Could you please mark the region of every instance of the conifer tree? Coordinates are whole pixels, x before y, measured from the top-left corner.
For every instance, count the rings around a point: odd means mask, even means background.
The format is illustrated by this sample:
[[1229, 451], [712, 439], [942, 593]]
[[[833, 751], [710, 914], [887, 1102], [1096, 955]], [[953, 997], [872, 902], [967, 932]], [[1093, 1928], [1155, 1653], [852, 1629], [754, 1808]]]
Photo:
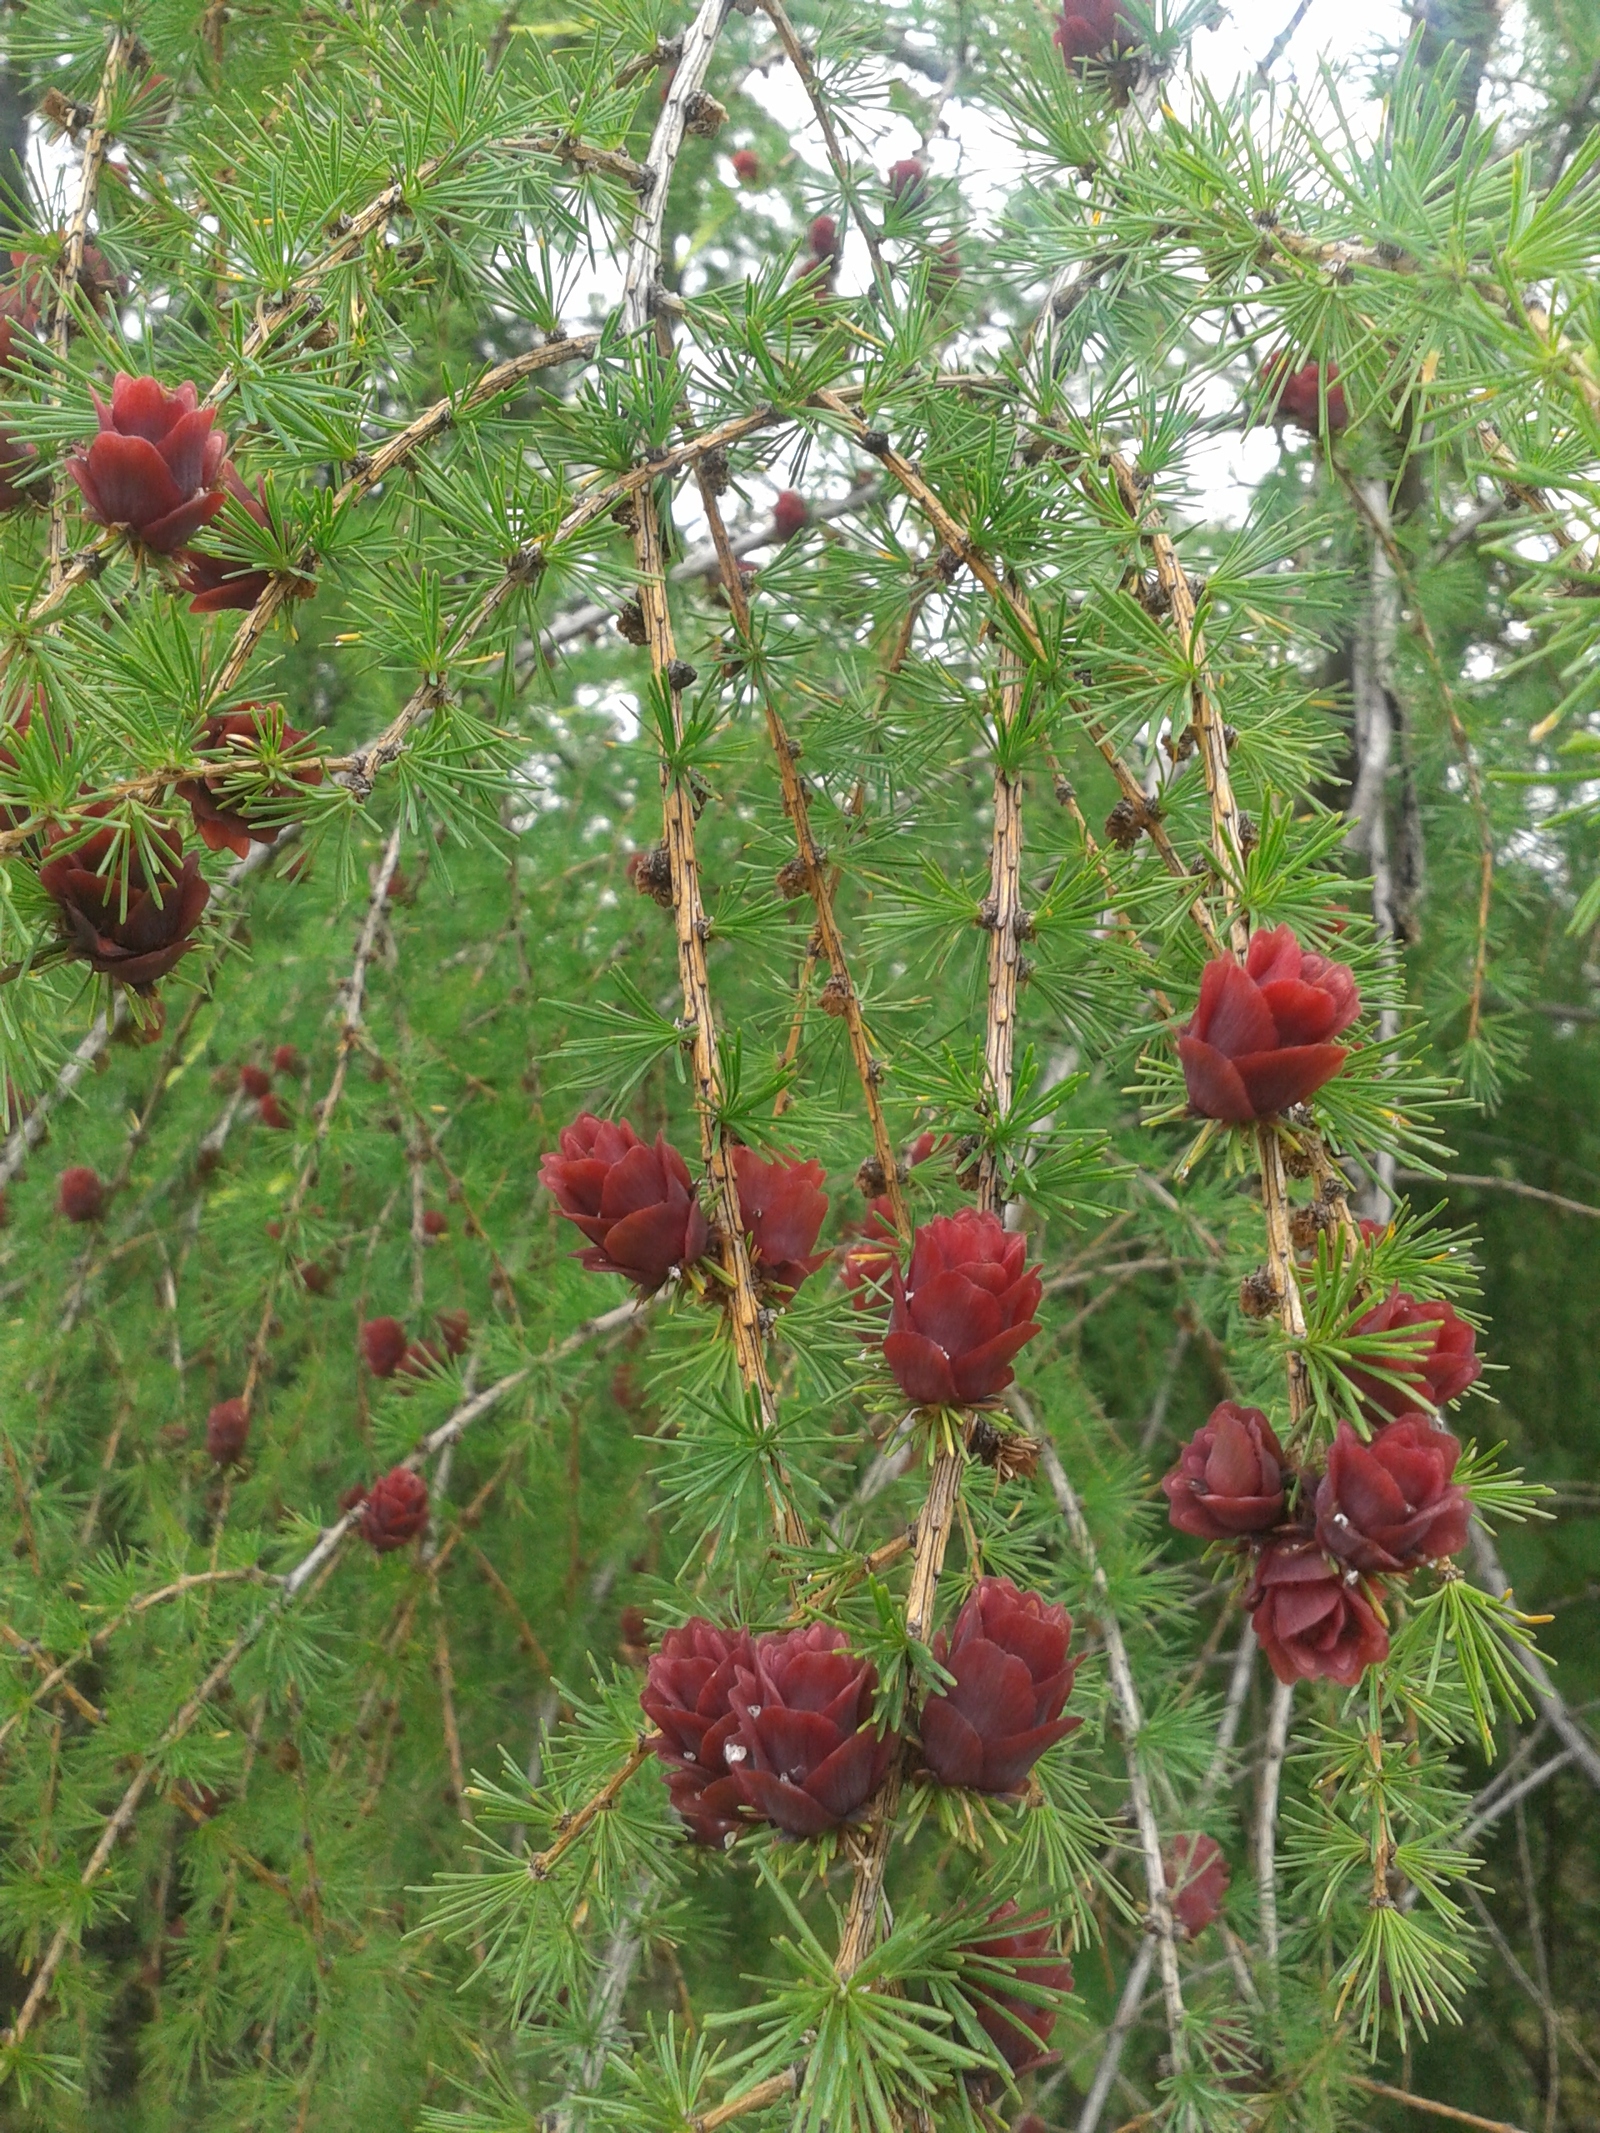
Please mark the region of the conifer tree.
[[[1376, 74], [1263, 65], [1232, 89], [1193, 70], [1211, 0], [1066, 0], [1060, 11], [739, 0], [172, 9], [150, 0], [28, 0], [3, 35], [30, 128], [0, 287], [0, 1041], [5, 1097], [0, 2098], [16, 2126], [720, 2129], [1263, 2128], [1593, 2122], [1600, 2034], [1556, 1942], [1595, 1865], [1577, 1837], [1600, 1781], [1581, 1636], [1526, 1597], [1584, 1558], [1552, 1522], [1595, 1435], [1569, 1390], [1593, 1382], [1594, 1068], [1600, 518], [1600, 25], [1543, 0], [1512, 30], [1477, 0], [1432, 0]], [[1220, 439], [1277, 434], [1238, 513], [1209, 497]]]

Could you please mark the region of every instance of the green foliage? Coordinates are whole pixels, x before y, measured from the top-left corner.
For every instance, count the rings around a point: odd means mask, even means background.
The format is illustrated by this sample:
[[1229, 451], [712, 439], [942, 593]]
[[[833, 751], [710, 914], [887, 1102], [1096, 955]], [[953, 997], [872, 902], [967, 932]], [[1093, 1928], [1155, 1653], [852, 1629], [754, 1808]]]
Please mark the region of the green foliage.
[[[1107, 2109], [1133, 2124], [1308, 2129], [1378, 2122], [1368, 2077], [1556, 2131], [1599, 2109], [1580, 1767], [1534, 1786], [1544, 1870], [1485, 1764], [1534, 1775], [1546, 1634], [1577, 1727], [1592, 1696], [1594, 1287], [1570, 1230], [1600, 1201], [1594, 1061], [1599, 134], [1590, 130], [1595, 32], [1532, 4], [1515, 126], [1474, 105], [1483, 52], [1420, 33], [1382, 66], [1380, 120], [1331, 72], [1269, 96], [1184, 72], [1207, 0], [1125, 1], [1143, 57], [1063, 64], [1042, 11], [795, 9], [838, 162], [770, 94], [774, 21], [736, 8], [720, 24], [702, 106], [671, 170], [649, 167], [686, 10], [455, 0], [427, 14], [34, 0], [4, 28], [8, 72], [70, 122], [17, 214], [0, 476], [0, 2116], [42, 2133], [149, 2127], [703, 2133], [708, 2118], [883, 2133], [926, 2115], [973, 2133], [1027, 2104], [1074, 2124], [1150, 1923], [1146, 1836], [1206, 1831], [1230, 1866], [1224, 1924], [1178, 1935], [1171, 1960], [1187, 2014], [1137, 2006]], [[1354, 1370], [1395, 1383], [1423, 1337], [1353, 1330], [1390, 1289], [1450, 1299], [1496, 1366], [1493, 1451], [1469, 1443], [1455, 1476], [1518, 1579], [1514, 1596], [1489, 1555], [1377, 1583], [1389, 1657], [1353, 1689], [1302, 1683], [1291, 1710], [1274, 1881], [1263, 1881], [1257, 1789], [1275, 1718], [1244, 1614], [1250, 1567], [1172, 1536], [1152, 1485], [1223, 1397], [1260, 1405], [1313, 1469], [1341, 1419], [1370, 1434]], [[1043, 1282], [1037, 1335], [960, 1474], [931, 1618], [907, 1621], [931, 1475], [963, 1412], [913, 1418], [885, 1360], [883, 1307], [825, 1266], [756, 1298], [754, 1384], [737, 1278], [719, 1253], [647, 1296], [578, 1265], [539, 1158], [580, 1108], [681, 1149], [712, 1214], [703, 1148], [741, 1144], [822, 1164], [830, 1200], [819, 1251], [860, 1243], [890, 1145], [913, 1222], [967, 1206], [982, 1177]], [[640, 1665], [668, 1627], [833, 1623], [875, 1671], [873, 1719], [904, 1732], [880, 1931], [849, 1974], [837, 1963], [870, 1829], [815, 1843], [742, 1823], [727, 1849], [692, 1845], [645, 1747]], [[1264, 1262], [1253, 1131], [1197, 1124], [1174, 1043], [1210, 952], [1193, 910], [1290, 927], [1349, 965], [1363, 997], [1344, 1067], [1281, 1127], [1305, 1331], [1250, 1321], [1240, 1292]], [[81, 509], [64, 461], [119, 370], [190, 380], [217, 412], [259, 516], [232, 495], [190, 544], [256, 580], [268, 605], [195, 612], [182, 566]], [[955, 1677], [944, 1638], [979, 1577], [1008, 1577], [1075, 1616], [1073, 1717], [1014, 1798], [938, 1785], [922, 1766], [919, 1713]], [[91, 852], [120, 925], [174, 832], [187, 841], [210, 901], [158, 988], [112, 983], [40, 877], [46, 856]], [[716, 1028], [699, 1032], [657, 852], [669, 782], [689, 800]], [[1215, 497], [1215, 442], [1266, 425], [1291, 367], [1319, 364], [1316, 439], [1280, 422], [1280, 448], [1244, 506]], [[854, 1029], [789, 865], [796, 849], [768, 719], [783, 723], [848, 957]], [[1016, 1008], [1002, 1032], [992, 959], [996, 793], [1020, 796]], [[415, 1544], [379, 1554], [351, 1492], [408, 1461], [428, 1478], [430, 1518]], [[677, 656], [669, 679], [637, 644], [633, 533], [660, 519]], [[973, 1952], [1004, 1903], [1076, 1964], [1070, 1994]], [[758, 568], [738, 630], [702, 544], [710, 493]], [[652, 322], [625, 332], [617, 304], [634, 236], [664, 216]], [[980, 2017], [1044, 2019], [1060, 2065], [1012, 2078]], [[1219, 849], [1203, 750], [1213, 710], [1249, 835]], [[53, 1212], [58, 1171], [90, 1164], [108, 1186], [100, 1219]], [[1375, 837], [1363, 733], [1375, 671], [1390, 710]], [[236, 1463], [205, 1451], [208, 1410], [244, 1395], [250, 1435]], [[106, 275], [57, 292], [77, 207]], [[392, 1315], [419, 1346], [375, 1377], [362, 1329]], [[1362, 1237], [1329, 1211], [1322, 1148], [1379, 1227]], [[1429, 2045], [1441, 2025], [1494, 2019], [1515, 2052]], [[1158, 524], [1191, 575], [1197, 636], [1177, 627]], [[237, 762], [208, 755], [204, 721], [260, 713]], [[207, 810], [243, 818], [249, 859], [199, 841]], [[819, 275], [810, 231], [826, 213], [847, 233], [838, 274]], [[798, 488], [809, 522], [769, 538], [775, 492]], [[924, 177], [896, 193], [881, 167], [913, 145]], [[30, 283], [71, 323], [34, 333]]]

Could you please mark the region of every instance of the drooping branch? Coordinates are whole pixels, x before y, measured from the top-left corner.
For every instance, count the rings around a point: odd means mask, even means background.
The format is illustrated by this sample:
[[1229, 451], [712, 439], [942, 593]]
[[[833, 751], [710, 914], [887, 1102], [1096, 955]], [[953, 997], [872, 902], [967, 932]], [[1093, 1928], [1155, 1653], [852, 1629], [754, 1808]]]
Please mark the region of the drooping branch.
[[[1238, 900], [1247, 842], [1228, 764], [1228, 741], [1207, 670], [1205, 642], [1198, 624], [1194, 594], [1168, 531], [1130, 464], [1118, 454], [1111, 454], [1111, 468], [1126, 511], [1150, 542], [1160, 585], [1190, 683], [1189, 709], [1210, 802], [1214, 855], [1232, 954], [1242, 959], [1249, 940], [1248, 919]], [[1286, 1369], [1291, 1430], [1297, 1434], [1309, 1423], [1312, 1405], [1310, 1386], [1298, 1344], [1304, 1340], [1306, 1324], [1290, 1231], [1290, 1208], [1282, 1148], [1275, 1125], [1259, 1124], [1256, 1134], [1265, 1219], [1268, 1266], [1279, 1318], [1288, 1346]]]
[[[727, 1317], [741, 1379], [757, 1409], [763, 1441], [762, 1476], [778, 1537], [785, 1545], [802, 1546], [806, 1536], [779, 1445], [777, 1402], [765, 1351], [763, 1323], [732, 1160], [732, 1146], [719, 1118], [725, 1094], [706, 952], [710, 927], [703, 905], [695, 837], [696, 800], [687, 773], [674, 762], [664, 733], [661, 766], [664, 836], [670, 864], [685, 1045], [690, 1065], [703, 1157], [711, 1187], [728, 1287]], [[659, 268], [666, 199], [693, 100], [700, 94], [729, 0], [705, 0], [687, 31], [649, 152], [656, 185], [636, 217], [624, 280], [623, 325], [633, 335], [653, 332], [661, 354], [671, 345], [665, 321], [655, 316], [651, 299]], [[657, 485], [662, 477], [748, 429], [735, 424], [702, 436], [641, 467], [630, 486], [637, 592], [653, 674], [668, 706], [672, 749], [682, 745], [685, 729], [683, 697], [696, 678], [695, 669], [678, 657], [667, 595], [667, 575]]]
[[[902, 1238], [909, 1238], [910, 1228], [896, 1151], [885, 1120], [880, 1091], [884, 1068], [875, 1054], [837, 920], [826, 855], [813, 836], [806, 784], [797, 767], [798, 750], [787, 732], [765, 671], [756, 677], [768, 734], [778, 769], [784, 805], [794, 831], [797, 854], [815, 914], [817, 944], [831, 971], [824, 1002], [828, 1012], [842, 1017], [869, 1120], [875, 1158], [896, 1227]], [[698, 463], [700, 493], [717, 554], [721, 580], [738, 637], [753, 651], [749, 597], [703, 460]]]

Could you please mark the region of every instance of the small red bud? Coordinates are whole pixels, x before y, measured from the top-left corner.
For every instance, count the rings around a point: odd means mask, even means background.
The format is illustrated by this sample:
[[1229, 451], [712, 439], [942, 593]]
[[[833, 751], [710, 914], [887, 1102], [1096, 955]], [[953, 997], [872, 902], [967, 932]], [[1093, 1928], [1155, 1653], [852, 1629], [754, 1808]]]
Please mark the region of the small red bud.
[[292, 1044], [285, 1043], [276, 1047], [273, 1056], [273, 1068], [276, 1073], [291, 1077], [297, 1077], [301, 1071], [301, 1062], [299, 1054]]
[[816, 217], [810, 225], [808, 240], [812, 254], [819, 260], [836, 261], [840, 247], [837, 222], [833, 216], [824, 214]]
[[421, 1219], [421, 1228], [424, 1235], [435, 1238], [447, 1234], [449, 1229], [448, 1219], [441, 1210], [429, 1209], [424, 1212]]
[[219, 1467], [234, 1464], [240, 1460], [249, 1433], [250, 1417], [246, 1403], [242, 1397], [235, 1397], [216, 1404], [209, 1411], [206, 1428], [206, 1445], [209, 1455]]
[[738, 150], [732, 155], [732, 167], [740, 183], [753, 184], [759, 180], [761, 173], [760, 159], [753, 150], [747, 148]]
[[239, 1069], [239, 1084], [248, 1096], [257, 1100], [267, 1097], [271, 1090], [271, 1076], [266, 1070], [255, 1064], [244, 1064]]
[[62, 1172], [58, 1180], [57, 1212], [73, 1223], [90, 1223], [99, 1221], [105, 1211], [106, 1187], [94, 1170], [87, 1166], [73, 1166]]
[[778, 539], [786, 541], [795, 536], [809, 522], [810, 510], [805, 498], [797, 491], [785, 488], [777, 497], [773, 509], [774, 529]]
[[277, 1097], [269, 1091], [259, 1099], [258, 1116], [260, 1124], [272, 1129], [285, 1130], [291, 1127], [292, 1121], [288, 1113], [284, 1110]]
[[360, 1339], [363, 1353], [368, 1368], [374, 1376], [387, 1379], [394, 1375], [406, 1353], [408, 1343], [404, 1329], [396, 1319], [386, 1316], [367, 1321], [362, 1327]]

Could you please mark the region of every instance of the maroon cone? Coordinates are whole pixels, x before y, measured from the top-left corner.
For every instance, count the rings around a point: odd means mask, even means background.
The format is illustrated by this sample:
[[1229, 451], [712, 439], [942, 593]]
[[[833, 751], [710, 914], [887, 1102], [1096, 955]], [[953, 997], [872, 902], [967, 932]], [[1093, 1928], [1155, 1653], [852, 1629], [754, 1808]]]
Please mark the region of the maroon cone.
[[737, 1146], [731, 1151], [742, 1224], [750, 1240], [755, 1271], [765, 1281], [794, 1292], [830, 1255], [814, 1250], [828, 1207], [827, 1194], [821, 1189], [826, 1173], [820, 1161], [781, 1157], [766, 1162], [747, 1146]]
[[170, 555], [222, 509], [226, 492], [215, 485], [226, 450], [226, 435], [214, 428], [215, 410], [199, 408], [196, 387], [189, 381], [170, 393], [154, 378], [117, 373], [109, 406], [93, 394], [99, 425], [98, 435], [66, 457], [65, 470], [81, 491], [87, 515], [102, 525], [121, 527], [153, 551]]
[[755, 1663], [751, 1639], [743, 1629], [726, 1630], [698, 1616], [681, 1627], [664, 1633], [659, 1649], [650, 1656], [640, 1703], [659, 1731], [650, 1744], [667, 1769], [671, 1803], [696, 1841], [722, 1848], [740, 1825], [744, 1799], [725, 1755], [729, 1745], [737, 1741], [738, 1721], [731, 1702], [739, 1667], [750, 1673]]
[[395, 1318], [387, 1316], [367, 1321], [362, 1325], [360, 1338], [363, 1355], [369, 1370], [375, 1377], [392, 1378], [407, 1355], [408, 1342], [405, 1330]]
[[218, 1466], [237, 1464], [241, 1457], [248, 1437], [250, 1425], [249, 1410], [243, 1398], [237, 1397], [214, 1404], [208, 1413], [206, 1429], [206, 1446], [208, 1454]]
[[1080, 60], [1106, 56], [1115, 50], [1131, 48], [1138, 40], [1117, 0], [1064, 0], [1061, 16], [1052, 37], [1069, 66]]
[[955, 1215], [936, 1218], [917, 1229], [907, 1274], [892, 1269], [893, 1309], [882, 1352], [903, 1393], [919, 1405], [965, 1405], [993, 1398], [1013, 1381], [1012, 1358], [1041, 1329], [1032, 1316], [1043, 1293], [1038, 1271], [1026, 1269], [1026, 1242], [1020, 1234], [1007, 1232], [995, 1214], [966, 1208]]
[[732, 1703], [739, 1737], [724, 1750], [742, 1798], [750, 1809], [790, 1836], [815, 1838], [857, 1815], [886, 1772], [897, 1746], [897, 1735], [878, 1736], [870, 1724], [876, 1674], [873, 1665], [850, 1654], [842, 1630], [820, 1623], [761, 1638], [746, 1664], [736, 1664]]
[[1172, 1913], [1190, 1939], [1195, 1938], [1219, 1917], [1230, 1878], [1230, 1869], [1218, 1843], [1210, 1836], [1198, 1833], [1175, 1834], [1163, 1848], [1162, 1858]]
[[469, 1315], [465, 1310], [449, 1309], [436, 1313], [436, 1322], [448, 1353], [452, 1357], [460, 1357], [465, 1351], [470, 1337], [471, 1323]]
[[921, 1717], [922, 1758], [938, 1782], [993, 1793], [1018, 1793], [1037, 1759], [1082, 1721], [1060, 1716], [1073, 1685], [1077, 1663], [1067, 1656], [1072, 1624], [1064, 1606], [1048, 1604], [1038, 1592], [1021, 1593], [1009, 1578], [984, 1577], [973, 1587], [948, 1636], [937, 1632], [932, 1647], [935, 1657], [955, 1678], [951, 1688], [926, 1700]]
[[1323, 434], [1325, 409], [1327, 430], [1332, 433], [1342, 432], [1348, 424], [1348, 408], [1337, 365], [1330, 361], [1326, 367], [1327, 386], [1325, 397], [1322, 388], [1323, 368], [1313, 361], [1289, 372], [1287, 352], [1280, 352], [1263, 366], [1262, 383], [1275, 394], [1275, 420], [1292, 424], [1313, 437]]
[[[190, 595], [190, 612], [205, 613], [252, 609], [272, 582], [273, 573], [237, 558], [217, 556], [201, 550], [183, 549], [177, 560], [184, 566], [178, 589]], [[264, 485], [259, 479], [252, 494], [230, 461], [220, 468], [220, 479], [228, 494], [261, 530], [271, 526]], [[296, 577], [289, 580], [289, 597], [306, 599], [316, 588], [314, 580]]]
[[1341, 1423], [1315, 1498], [1316, 1538], [1325, 1551], [1364, 1574], [1407, 1572], [1424, 1561], [1452, 1556], [1465, 1546], [1472, 1511], [1465, 1493], [1452, 1479], [1461, 1451], [1456, 1437], [1415, 1412], [1390, 1423], [1364, 1444], [1348, 1423]]
[[264, 792], [258, 788], [247, 798], [240, 793], [239, 780], [261, 772], [263, 743], [276, 755], [292, 754], [307, 737], [287, 722], [279, 705], [247, 705], [234, 712], [207, 717], [196, 740], [198, 754], [218, 758], [218, 768], [177, 781], [177, 795], [189, 804], [197, 831], [209, 850], [229, 849], [242, 859], [253, 842], [271, 846], [281, 833], [284, 824], [262, 821], [263, 811], [272, 811], [272, 802], [290, 794], [296, 786], [320, 786], [324, 772], [316, 760], [290, 764], [287, 779], [277, 779]]
[[1388, 1383], [1368, 1371], [1352, 1366], [1346, 1373], [1361, 1395], [1369, 1419], [1376, 1423], [1415, 1410], [1421, 1402], [1439, 1408], [1459, 1397], [1481, 1374], [1483, 1366], [1476, 1353], [1474, 1329], [1445, 1300], [1422, 1302], [1395, 1286], [1382, 1302], [1365, 1313], [1350, 1330], [1357, 1334], [1380, 1334], [1412, 1328], [1434, 1328], [1431, 1339], [1417, 1342], [1403, 1357], [1398, 1354], [1384, 1367], [1403, 1383]]
[[428, 1490], [423, 1476], [399, 1465], [373, 1483], [366, 1494], [359, 1521], [360, 1534], [379, 1555], [395, 1551], [415, 1538], [427, 1522]]
[[1192, 1111], [1232, 1125], [1268, 1118], [1308, 1099], [1340, 1070], [1348, 1050], [1329, 1041], [1356, 1020], [1360, 1011], [1359, 996], [1349, 967], [1302, 950], [1292, 930], [1284, 925], [1252, 936], [1243, 967], [1225, 955], [1205, 965], [1196, 1013], [1177, 1043]]
[[679, 1152], [658, 1133], [654, 1147], [641, 1142], [627, 1121], [604, 1121], [586, 1112], [560, 1133], [560, 1153], [544, 1155], [539, 1180], [555, 1197], [562, 1213], [589, 1239], [590, 1248], [577, 1256], [588, 1270], [623, 1274], [645, 1294], [654, 1293], [675, 1269], [688, 1266], [703, 1257], [710, 1237], [707, 1222], [694, 1196], [688, 1168]]
[[[137, 847], [108, 828], [94, 832], [69, 850], [60, 849], [66, 833], [54, 834], [38, 875], [42, 889], [56, 903], [62, 935], [71, 952], [101, 974], [142, 990], [166, 975], [194, 944], [191, 936], [209, 901], [210, 891], [193, 852], [183, 857], [180, 833], [171, 826], [154, 826], [148, 840], [159, 864], [153, 880]], [[105, 812], [107, 803], [95, 803], [83, 811], [91, 816]]]
[[[1047, 2050], [1058, 2012], [1056, 2007], [1024, 1998], [1015, 1989], [1016, 1983], [1062, 1995], [1074, 1989], [1071, 1964], [1053, 1948], [1054, 1931], [1040, 1915], [1022, 1918], [1014, 1901], [1007, 1900], [987, 1920], [988, 1928], [1009, 1928], [967, 1944], [962, 1954], [978, 1960], [969, 1964], [963, 1982], [978, 2021], [1016, 2078], [1049, 2062], [1053, 2055]], [[1010, 1979], [988, 1968], [989, 1963], [1007, 1964], [1013, 1974]]]
[[1388, 1657], [1388, 1633], [1354, 1572], [1346, 1574], [1312, 1539], [1270, 1544], [1259, 1559], [1244, 1601], [1258, 1639], [1279, 1681], [1328, 1679], [1347, 1687], [1353, 1686], [1367, 1667]]
[[1176, 1530], [1207, 1541], [1222, 1541], [1267, 1531], [1282, 1520], [1285, 1504], [1285, 1456], [1264, 1413], [1224, 1400], [1185, 1447], [1161, 1486], [1169, 1501], [1169, 1520]]

